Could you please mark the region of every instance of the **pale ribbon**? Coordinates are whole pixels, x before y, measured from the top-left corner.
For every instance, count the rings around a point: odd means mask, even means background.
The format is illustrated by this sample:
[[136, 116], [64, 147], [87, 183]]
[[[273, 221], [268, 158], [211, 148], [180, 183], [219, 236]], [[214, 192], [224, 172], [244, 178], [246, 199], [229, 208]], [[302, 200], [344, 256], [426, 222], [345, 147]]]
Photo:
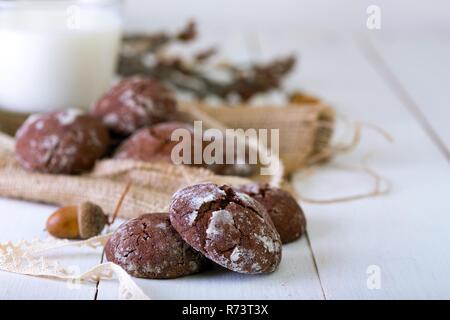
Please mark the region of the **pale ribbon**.
[[89, 247], [94, 249], [104, 246], [111, 235], [111, 233], [80, 241], [59, 240], [52, 238], [48, 238], [43, 240], [39, 239], [31, 241], [22, 241], [15, 243], [10, 241], [0, 245], [0, 270], [13, 273], [39, 277], [59, 279], [67, 281], [71, 283], [92, 282], [96, 283], [101, 280], [111, 280], [115, 276], [119, 283], [118, 299], [124, 299], [140, 300], [149, 298], [135, 283], [125, 270], [118, 265], [110, 262], [100, 264], [83, 273], [73, 274], [68, 268], [61, 266], [57, 260], [52, 260], [45, 257], [44, 253], [51, 250], [67, 248], [68, 247]]

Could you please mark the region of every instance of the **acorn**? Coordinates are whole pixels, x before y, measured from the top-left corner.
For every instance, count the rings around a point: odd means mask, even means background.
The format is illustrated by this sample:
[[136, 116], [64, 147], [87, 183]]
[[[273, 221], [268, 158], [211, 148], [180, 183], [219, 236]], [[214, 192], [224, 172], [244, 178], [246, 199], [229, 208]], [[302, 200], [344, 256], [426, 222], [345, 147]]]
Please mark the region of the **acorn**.
[[91, 202], [84, 202], [78, 205], [71, 205], [60, 208], [50, 215], [46, 223], [47, 230], [53, 237], [64, 239], [87, 239], [99, 235], [103, 230], [106, 225], [111, 225], [117, 216], [123, 201], [131, 185], [129, 182], [126, 186], [119, 199], [114, 210], [111, 221], [108, 220], [108, 216], [106, 215], [101, 207]]
[[84, 202], [77, 206], [69, 206], [63, 207], [54, 212], [48, 219], [46, 225], [48, 232], [55, 237], [66, 239], [86, 239], [100, 234], [104, 228], [108, 224], [108, 216], [105, 215], [101, 207], [91, 202]]

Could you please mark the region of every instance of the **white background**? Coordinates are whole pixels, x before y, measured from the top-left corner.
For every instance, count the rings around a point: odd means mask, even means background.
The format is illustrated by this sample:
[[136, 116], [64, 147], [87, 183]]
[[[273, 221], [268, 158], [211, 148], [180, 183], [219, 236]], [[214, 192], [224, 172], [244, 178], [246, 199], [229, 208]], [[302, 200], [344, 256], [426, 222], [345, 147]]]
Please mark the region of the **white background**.
[[191, 0], [187, 1], [177, 0], [154, 1], [150, 0], [125, 0], [127, 20], [127, 26], [131, 29], [149, 29], [177, 25], [189, 18], [194, 18], [200, 22], [202, 27], [208, 30], [216, 28], [225, 30], [254, 28], [262, 31], [271, 30], [286, 31], [286, 29], [304, 32], [337, 32], [360, 31], [365, 30], [366, 10], [369, 5], [377, 5], [381, 7], [383, 16], [383, 29], [387, 32], [399, 31], [407, 33], [412, 33], [428, 31], [437, 31], [448, 32], [450, 28], [450, 2], [445, 0], [381, 0], [377, 1], [359, 0], [213, 0]]

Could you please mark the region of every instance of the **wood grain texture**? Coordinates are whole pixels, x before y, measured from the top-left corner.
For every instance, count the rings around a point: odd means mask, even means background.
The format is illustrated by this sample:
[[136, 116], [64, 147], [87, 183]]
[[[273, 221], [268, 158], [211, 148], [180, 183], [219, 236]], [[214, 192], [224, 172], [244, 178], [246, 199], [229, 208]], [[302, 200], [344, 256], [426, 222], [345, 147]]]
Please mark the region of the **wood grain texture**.
[[[48, 299], [52, 300], [65, 299], [93, 299], [96, 291], [96, 287], [94, 283], [76, 285], [60, 280], [56, 280], [13, 274], [0, 271], [0, 299]], [[0, 242], [11, 241], [29, 240], [48, 237], [48, 233], [44, 230], [47, 217], [53, 212], [55, 208], [50, 206], [5, 199], [0, 199], [0, 218], [2, 222], [0, 225]], [[80, 248], [69, 248], [62, 250], [54, 250], [49, 252], [47, 257], [60, 261], [63, 266], [67, 267], [73, 272], [84, 271], [100, 262], [101, 254], [101, 250], [86, 249]]]
[[[331, 205], [303, 204], [308, 220], [309, 245], [306, 238], [284, 247], [284, 256], [279, 272], [265, 276], [247, 276], [216, 269], [204, 274], [172, 280], [137, 280], [138, 285], [153, 299], [267, 299], [302, 299], [329, 299], [450, 298], [450, 252], [448, 248], [450, 241], [450, 203], [447, 199], [450, 188], [450, 172], [445, 154], [407, 103], [399, 95], [396, 87], [384, 77], [379, 63], [361, 42], [353, 37], [342, 37], [326, 34], [319, 36], [294, 31], [279, 33], [245, 31], [243, 39], [238, 33], [222, 37], [221, 42], [227, 56], [242, 60], [255, 57], [265, 59], [284, 52], [297, 52], [301, 54], [301, 64], [288, 85], [294, 88], [299, 87], [320, 95], [337, 108], [340, 116], [364, 121], [381, 126], [395, 138], [395, 143], [389, 144], [378, 134], [370, 130], [364, 131], [362, 142], [353, 153], [339, 156], [334, 163], [313, 171], [311, 175], [304, 173], [295, 175], [296, 185], [302, 196], [322, 199], [342, 196], [373, 188], [369, 177], [355, 170], [369, 154], [369, 166], [391, 181], [392, 187], [390, 194], [382, 197]], [[423, 49], [413, 40], [402, 43], [381, 39], [374, 42], [375, 48], [420, 111], [426, 114], [426, 120], [448, 148], [448, 129], [444, 121], [448, 118], [448, 72], [450, 64], [446, 59], [448, 45], [438, 40], [433, 45], [432, 40], [422, 42]], [[93, 299], [95, 294], [95, 285], [84, 285], [78, 290], [69, 290], [64, 282], [8, 274], [1, 272], [0, 277], [0, 298], [75, 299]], [[0, 199], [0, 241], [43, 236], [43, 225], [53, 207]], [[98, 287], [97, 299], [114, 299], [117, 295], [117, 283], [103, 280]], [[89, 251], [81, 257], [67, 257], [66, 263], [83, 266], [92, 265], [98, 262], [100, 256]], [[374, 265], [380, 268], [381, 289], [369, 290], [367, 268]], [[205, 35], [201, 40], [210, 44], [212, 36]]]
[[[301, 240], [283, 247], [283, 258], [279, 270], [269, 275], [243, 275], [217, 268], [207, 273], [171, 280], [148, 280], [138, 279], [137, 283], [151, 299], [323, 299], [323, 294], [314, 264], [313, 258], [307, 241], [305, 237]], [[241, 60], [248, 59], [251, 55], [245, 44], [246, 42], [241, 33], [228, 33], [221, 37], [221, 46], [227, 51], [226, 55], [234, 59]], [[100, 281], [97, 299], [114, 299], [116, 295], [117, 284], [109, 281]], [[201, 43], [214, 43], [218, 38], [212, 34], [204, 34]]]
[[450, 54], [450, 44], [445, 39], [447, 35], [440, 33], [432, 34], [419, 34], [413, 37], [409, 36], [403, 37], [396, 35], [372, 37], [370, 41], [374, 54], [378, 54], [381, 60], [391, 72], [387, 75], [397, 86], [398, 93], [414, 111], [416, 115], [428, 129], [433, 137], [441, 146], [442, 150], [450, 161], [450, 128], [449, 124], [450, 92], [448, 88], [450, 81], [450, 64], [448, 58]]
[[[450, 184], [450, 173], [446, 159], [439, 148], [391, 88], [378, 73], [377, 68], [352, 38], [303, 38], [298, 35], [267, 35], [261, 40], [264, 53], [269, 48], [277, 50], [291, 48], [301, 52], [303, 62], [300, 70], [292, 80], [292, 84], [300, 86], [315, 93], [322, 93], [331, 104], [335, 105], [340, 114], [381, 126], [395, 137], [395, 143], [389, 146], [380, 135], [366, 131], [359, 147], [352, 153], [336, 159], [343, 166], [358, 167], [367, 154], [371, 154], [370, 166], [392, 181], [392, 190], [388, 196], [332, 205], [304, 205], [309, 224], [308, 229], [326, 299], [415, 298], [450, 298], [450, 280], [447, 275], [450, 265], [450, 254], [448, 250], [450, 217], [450, 204], [444, 200], [448, 195]], [[336, 170], [330, 165], [328, 169], [322, 168], [307, 178], [297, 175], [296, 180], [300, 194], [310, 198], [332, 198], [370, 189], [372, 182], [365, 176], [348, 170]], [[371, 291], [367, 286], [368, 276], [366, 272], [371, 265], [379, 266], [381, 273], [381, 289]]]
[[[168, 280], [158, 280], [136, 279], [136, 282], [151, 299], [240, 299], [322, 299], [322, 295], [305, 238], [283, 247], [283, 257], [281, 265], [275, 273], [267, 275], [247, 275], [235, 273], [216, 267], [212, 270], [201, 274]], [[117, 283], [108, 281], [101, 281], [98, 293], [98, 299], [116, 299]]]

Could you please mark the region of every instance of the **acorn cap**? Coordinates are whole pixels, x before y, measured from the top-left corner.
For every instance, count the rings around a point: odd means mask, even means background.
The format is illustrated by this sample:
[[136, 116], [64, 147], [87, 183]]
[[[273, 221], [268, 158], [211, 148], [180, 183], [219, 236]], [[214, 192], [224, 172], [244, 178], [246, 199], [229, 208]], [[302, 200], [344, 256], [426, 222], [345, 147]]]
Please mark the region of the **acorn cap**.
[[107, 223], [108, 218], [104, 213], [101, 207], [91, 202], [85, 202], [80, 204], [78, 210], [78, 221], [80, 236], [83, 239], [87, 239], [100, 234], [104, 227]]

